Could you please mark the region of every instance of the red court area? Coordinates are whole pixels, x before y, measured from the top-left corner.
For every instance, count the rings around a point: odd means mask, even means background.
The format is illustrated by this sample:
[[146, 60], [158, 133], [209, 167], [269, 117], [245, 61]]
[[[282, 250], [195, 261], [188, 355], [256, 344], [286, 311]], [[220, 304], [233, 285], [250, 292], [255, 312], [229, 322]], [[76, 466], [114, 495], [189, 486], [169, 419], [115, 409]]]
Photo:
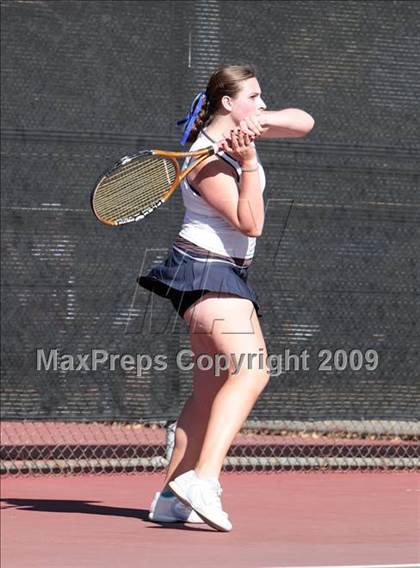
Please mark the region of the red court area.
[[154, 492], [161, 488], [163, 475], [137, 475], [6, 477], [2, 481], [2, 568], [69, 568], [164, 567], [261, 568], [265, 567], [404, 565], [420, 564], [419, 475], [415, 472], [287, 472], [267, 474], [224, 473], [221, 477], [224, 507], [233, 522], [232, 533], [218, 533], [206, 525], [158, 524], [150, 522], [146, 516]]

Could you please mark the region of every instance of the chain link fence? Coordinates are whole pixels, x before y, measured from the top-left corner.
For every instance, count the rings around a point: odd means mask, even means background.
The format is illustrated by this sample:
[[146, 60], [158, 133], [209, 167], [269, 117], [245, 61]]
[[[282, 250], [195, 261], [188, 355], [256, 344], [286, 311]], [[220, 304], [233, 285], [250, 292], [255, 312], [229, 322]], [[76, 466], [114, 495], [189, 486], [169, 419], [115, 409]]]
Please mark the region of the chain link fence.
[[[224, 463], [224, 471], [247, 472], [265, 472], [314, 469], [323, 470], [406, 470], [420, 468], [420, 424], [413, 422], [366, 423], [354, 421], [332, 422], [274, 422], [260, 423], [255, 421], [246, 423], [240, 433], [236, 436]], [[23, 423], [6, 422], [2, 424], [2, 474], [52, 474], [158, 472], [166, 468], [173, 448], [176, 422], [170, 421], [165, 423], [143, 424], [139, 423], [125, 424], [41, 422]]]

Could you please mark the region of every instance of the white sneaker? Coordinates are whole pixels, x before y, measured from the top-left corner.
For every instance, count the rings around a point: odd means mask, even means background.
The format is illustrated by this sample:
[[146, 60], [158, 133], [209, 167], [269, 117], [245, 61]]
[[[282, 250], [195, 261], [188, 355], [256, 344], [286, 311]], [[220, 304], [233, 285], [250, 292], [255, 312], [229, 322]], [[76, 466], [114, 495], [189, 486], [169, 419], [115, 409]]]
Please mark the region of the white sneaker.
[[190, 506], [186, 506], [174, 495], [170, 497], [162, 497], [161, 492], [157, 492], [155, 495], [150, 508], [149, 516], [149, 520], [159, 522], [165, 522], [170, 523], [174, 522], [197, 523], [202, 523], [204, 522]]
[[193, 469], [179, 476], [169, 483], [169, 486], [181, 502], [188, 506], [191, 506], [206, 523], [217, 530], [229, 532], [232, 528], [232, 525], [228, 518], [228, 515], [222, 509], [221, 499], [222, 489], [217, 479], [205, 480], [199, 478]]

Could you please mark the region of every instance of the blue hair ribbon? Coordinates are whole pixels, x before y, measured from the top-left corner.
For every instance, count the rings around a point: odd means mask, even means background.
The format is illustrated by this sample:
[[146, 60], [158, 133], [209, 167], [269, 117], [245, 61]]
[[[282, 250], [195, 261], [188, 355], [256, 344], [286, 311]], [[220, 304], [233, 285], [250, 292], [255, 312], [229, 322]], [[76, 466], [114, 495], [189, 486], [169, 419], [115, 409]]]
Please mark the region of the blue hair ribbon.
[[192, 129], [199, 113], [206, 99], [206, 93], [203, 91], [197, 94], [193, 101], [191, 105], [190, 110], [185, 118], [179, 121], [177, 121], [177, 125], [186, 123], [181, 141], [181, 145], [185, 145], [185, 144]]

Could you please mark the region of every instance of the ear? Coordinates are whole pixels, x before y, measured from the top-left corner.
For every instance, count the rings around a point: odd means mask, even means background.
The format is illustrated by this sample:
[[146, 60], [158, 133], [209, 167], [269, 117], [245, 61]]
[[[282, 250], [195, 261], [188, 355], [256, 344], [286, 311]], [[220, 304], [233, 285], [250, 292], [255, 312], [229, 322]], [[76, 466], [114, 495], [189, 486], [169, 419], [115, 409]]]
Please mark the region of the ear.
[[232, 109], [232, 98], [226, 95], [222, 97], [221, 102], [222, 105], [224, 109], [230, 112]]

